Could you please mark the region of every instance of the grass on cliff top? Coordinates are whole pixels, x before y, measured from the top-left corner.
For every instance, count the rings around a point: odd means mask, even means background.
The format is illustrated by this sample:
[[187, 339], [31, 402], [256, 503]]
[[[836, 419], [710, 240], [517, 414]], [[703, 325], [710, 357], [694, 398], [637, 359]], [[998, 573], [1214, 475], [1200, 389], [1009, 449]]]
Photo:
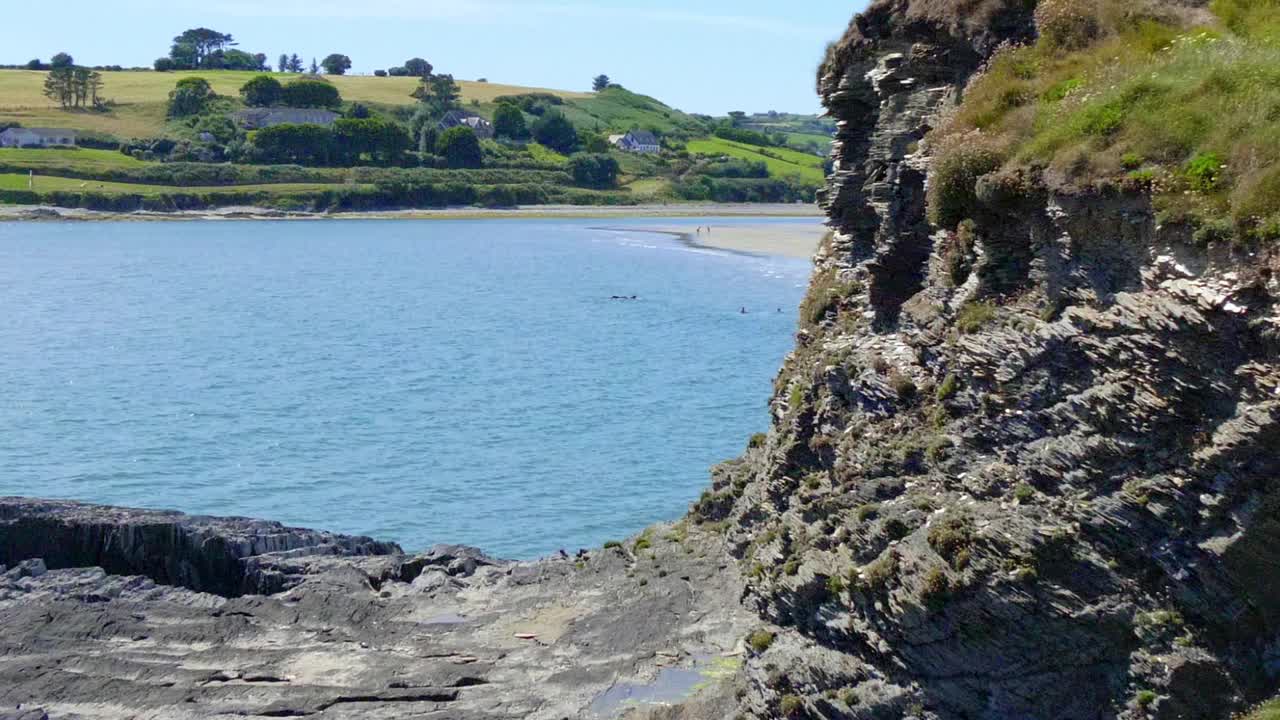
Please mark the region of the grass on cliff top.
[[1244, 718], [1244, 720], [1280, 720], [1280, 700], [1276, 700], [1266, 703]]
[[1140, 4], [1098, 0], [1096, 10], [1082, 11], [1088, 4], [1043, 3], [1042, 8], [1062, 8], [1058, 34], [1047, 32], [1042, 21], [1040, 42], [999, 52], [967, 89], [961, 108], [935, 139], [941, 147], [961, 154], [978, 145], [998, 154], [1002, 161], [1013, 166], [1040, 165], [1075, 183], [1108, 179], [1152, 187], [1166, 219], [1189, 221], [1204, 228], [1218, 226], [1226, 232], [1266, 238], [1280, 237], [1280, 3], [1275, 0], [1214, 0], [1210, 13], [1145, 12]]

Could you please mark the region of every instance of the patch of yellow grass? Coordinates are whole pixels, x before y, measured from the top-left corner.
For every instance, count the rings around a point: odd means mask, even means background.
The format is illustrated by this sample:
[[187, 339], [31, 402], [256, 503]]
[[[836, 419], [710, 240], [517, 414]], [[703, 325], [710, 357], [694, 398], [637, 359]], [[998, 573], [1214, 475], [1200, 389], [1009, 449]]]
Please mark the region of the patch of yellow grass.
[[[27, 126], [63, 127], [109, 133], [125, 139], [161, 135], [165, 128], [165, 106], [169, 93], [180, 79], [187, 77], [204, 77], [219, 95], [237, 97], [241, 86], [250, 79], [262, 73], [237, 71], [183, 72], [166, 73], [146, 72], [103, 72], [104, 87], [101, 96], [116, 104], [110, 113], [65, 112], [42, 94], [46, 73], [41, 71], [0, 70], [0, 121], [15, 121]], [[416, 102], [410, 95], [419, 83], [415, 77], [329, 76], [328, 80], [337, 87], [345, 100], [388, 105], [408, 105]], [[546, 92], [569, 99], [590, 97], [590, 94], [501, 84], [460, 81], [464, 106], [474, 100], [489, 104], [498, 96], [534, 92]], [[275, 73], [276, 77], [284, 83], [299, 76]]]

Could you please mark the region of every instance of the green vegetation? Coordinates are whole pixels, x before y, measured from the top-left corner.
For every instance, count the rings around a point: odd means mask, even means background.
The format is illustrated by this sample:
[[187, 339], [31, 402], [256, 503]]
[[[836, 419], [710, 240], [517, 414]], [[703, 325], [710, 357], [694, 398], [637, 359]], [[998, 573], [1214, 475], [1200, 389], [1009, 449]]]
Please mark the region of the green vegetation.
[[1030, 484], [1024, 483], [1019, 483], [1015, 488], [1013, 494], [1014, 498], [1019, 502], [1025, 504], [1034, 498], [1035, 494], [1035, 490]]
[[803, 711], [804, 705], [803, 699], [798, 696], [789, 694], [782, 697], [780, 703], [780, 711], [783, 717], [796, 717]]
[[748, 639], [748, 643], [752, 650], [759, 654], [768, 650], [772, 645], [776, 637], [774, 633], [764, 630], [756, 630], [749, 635]]
[[949, 373], [938, 387], [936, 395], [938, 401], [943, 402], [950, 399], [955, 396], [959, 389], [960, 385], [958, 378], [954, 373]]
[[961, 333], [970, 334], [978, 332], [994, 320], [996, 316], [996, 307], [993, 303], [977, 301], [965, 304], [957, 314], [955, 326]]
[[686, 148], [691, 154], [710, 156], [725, 156], [738, 159], [761, 162], [765, 164], [771, 176], [782, 177], [793, 176], [805, 181], [819, 184], [825, 180], [822, 158], [792, 150], [780, 148], [764, 148], [731, 141], [720, 138], [711, 138], [687, 142]]
[[840, 279], [837, 269], [832, 266], [814, 275], [809, 289], [801, 305], [800, 316], [802, 324], [807, 327], [818, 326], [831, 314], [838, 311], [840, 304], [846, 299], [862, 291], [862, 287], [857, 282], [845, 282]]
[[1145, 708], [1153, 704], [1157, 700], [1158, 696], [1154, 691], [1148, 690], [1142, 690], [1137, 693], [1134, 698], [1134, 702], [1138, 707]]
[[1280, 700], [1274, 700], [1260, 706], [1246, 717], [1245, 720], [1280, 720]]
[[938, 609], [949, 597], [952, 589], [950, 581], [945, 569], [939, 566], [935, 566], [928, 571], [922, 580], [921, 589], [921, 599], [929, 608]]
[[966, 516], [952, 514], [933, 524], [928, 531], [927, 539], [931, 547], [945, 560], [952, 561], [963, 551], [970, 548], [974, 541], [975, 531], [972, 519]]
[[1107, 0], [1092, 4], [1045, 0], [1036, 11], [1042, 39], [1034, 45], [1003, 49], [967, 90], [965, 102], [948, 126], [934, 134], [939, 150], [937, 190], [931, 193], [931, 219], [946, 228], [977, 214], [976, 178], [999, 167], [1049, 166], [1071, 182], [1083, 184], [1137, 184], [1152, 189], [1163, 220], [1206, 230], [1196, 236], [1206, 242], [1222, 240], [1256, 241], [1280, 238], [1280, 11], [1274, 2], [1255, 0], [1216, 0], [1208, 6], [1214, 15], [1208, 24], [1192, 24], [1205, 16], [1153, 10], [1144, 5]]

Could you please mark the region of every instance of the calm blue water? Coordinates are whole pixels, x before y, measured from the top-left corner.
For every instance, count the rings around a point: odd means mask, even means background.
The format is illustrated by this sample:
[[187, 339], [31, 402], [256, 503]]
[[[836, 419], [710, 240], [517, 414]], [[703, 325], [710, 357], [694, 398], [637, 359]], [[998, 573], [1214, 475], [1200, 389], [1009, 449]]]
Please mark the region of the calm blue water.
[[[652, 522], [678, 517], [706, 485], [708, 466], [739, 453], [750, 433], [765, 429], [771, 382], [793, 339], [795, 311], [810, 269], [807, 261], [691, 250], [662, 235], [592, 230], [603, 221], [474, 220], [220, 223], [0, 224], [0, 495], [28, 495], [226, 515], [243, 515], [394, 540], [413, 550], [441, 541], [473, 544], [504, 557], [532, 557], [624, 537]], [[707, 220], [607, 221], [610, 226], [706, 224]], [[611, 302], [614, 295], [639, 295], [637, 302]], [[726, 233], [734, 221], [714, 221]]]

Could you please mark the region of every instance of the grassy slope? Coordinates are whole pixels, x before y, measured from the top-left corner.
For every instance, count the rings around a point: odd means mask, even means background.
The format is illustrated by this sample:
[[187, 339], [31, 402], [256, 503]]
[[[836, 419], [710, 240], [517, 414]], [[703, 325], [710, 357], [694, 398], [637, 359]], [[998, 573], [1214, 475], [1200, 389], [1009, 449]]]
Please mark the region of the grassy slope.
[[146, 163], [117, 151], [85, 148], [72, 149], [68, 148], [32, 149], [0, 148], [0, 162], [30, 167], [38, 172], [43, 167], [58, 167], [72, 163], [85, 168], [138, 167]]
[[[1151, 185], [1166, 221], [1186, 221], [1209, 232], [1204, 236], [1280, 237], [1280, 5], [1252, 0], [1215, 0], [1210, 7], [1215, 14], [1185, 26], [1170, 18], [1127, 18], [1081, 46], [1046, 41], [1000, 54], [968, 90], [960, 112], [938, 138], [944, 154], [984, 145], [1010, 166], [1045, 165], [1073, 182], [1118, 181]], [[1114, 17], [1124, 17], [1122, 0], [1105, 0]]]
[[[207, 79], [219, 95], [237, 96], [240, 87], [249, 79], [262, 73], [229, 71], [161, 73], [147, 72], [104, 72], [104, 96], [117, 104], [107, 113], [62, 111], [41, 94], [46, 73], [32, 71], [0, 70], [0, 121], [16, 121], [28, 126], [56, 126], [109, 133], [124, 138], [158, 136], [165, 132], [165, 103], [176, 82], [184, 77], [198, 76]], [[329, 77], [346, 100], [384, 105], [407, 105], [415, 102], [409, 95], [418, 84], [415, 78], [383, 78], [364, 76]], [[498, 96], [531, 92], [547, 92], [570, 100], [593, 98], [591, 94], [496, 84], [461, 81], [463, 103], [468, 106], [473, 99], [487, 104]], [[284, 81], [297, 76], [277, 74]]]
[[[798, 151], [781, 148], [762, 148], [717, 138], [689, 141], [687, 148], [690, 153], [712, 156], [720, 156], [724, 155], [745, 160], [765, 162], [769, 169], [770, 175], [781, 177], [791, 175], [798, 176], [805, 180], [820, 183], [824, 180], [823, 158]], [[761, 153], [768, 153], [776, 157], [771, 157]]]

